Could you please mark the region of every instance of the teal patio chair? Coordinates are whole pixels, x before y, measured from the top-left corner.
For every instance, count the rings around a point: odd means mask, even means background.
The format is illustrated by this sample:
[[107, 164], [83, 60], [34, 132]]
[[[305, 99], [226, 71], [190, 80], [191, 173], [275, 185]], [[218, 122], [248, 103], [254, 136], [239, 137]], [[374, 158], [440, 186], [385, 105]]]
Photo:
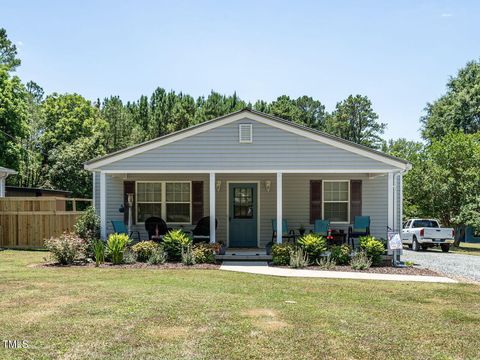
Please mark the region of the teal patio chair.
[[358, 238], [362, 236], [366, 236], [370, 235], [370, 216], [355, 216], [354, 219], [354, 223], [349, 227], [348, 236], [348, 241], [353, 243], [352, 244], [352, 248], [354, 245], [354, 238]]
[[326, 237], [329, 235], [330, 225], [330, 220], [324, 220], [317, 219], [314, 223], [314, 228], [313, 232], [320, 235], [324, 237]]
[[[293, 240], [295, 243], [296, 237], [295, 232], [293, 229], [289, 230], [288, 228], [288, 224], [286, 219], [282, 219], [282, 239], [287, 239], [287, 241]], [[273, 229], [272, 236], [272, 243], [276, 241], [275, 240], [277, 235], [277, 221], [276, 219], [272, 219], [272, 231]]]
[[140, 233], [139, 231], [131, 231], [129, 235], [128, 233], [128, 230], [123, 221], [116, 220], [112, 220], [111, 222], [115, 233], [122, 234], [127, 234], [131, 238], [133, 239], [133, 235], [136, 234], [137, 236], [137, 240], [141, 242]]

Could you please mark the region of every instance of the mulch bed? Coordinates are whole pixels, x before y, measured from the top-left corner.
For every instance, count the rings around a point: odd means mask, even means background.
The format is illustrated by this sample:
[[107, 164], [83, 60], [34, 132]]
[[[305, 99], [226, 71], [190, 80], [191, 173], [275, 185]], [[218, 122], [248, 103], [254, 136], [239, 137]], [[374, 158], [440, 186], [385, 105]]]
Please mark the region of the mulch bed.
[[[98, 268], [123, 269], [162, 269], [166, 270], [171, 269], [194, 269], [215, 270], [220, 268], [220, 264], [197, 264], [189, 266], [185, 265], [181, 263], [168, 263], [156, 265], [152, 265], [147, 263], [136, 262], [138, 263], [128, 264], [115, 265], [108, 263], [100, 264]], [[76, 263], [72, 265], [61, 265], [57, 263], [47, 262], [45, 263], [35, 264], [29, 265], [29, 267], [42, 268], [95, 268], [95, 263]]]
[[[415, 267], [398, 267], [384, 266], [372, 267], [366, 270], [354, 270], [349, 266], [336, 266], [333, 268], [327, 270], [315, 265], [304, 268], [309, 270], [326, 271], [331, 271], [354, 272], [370, 273], [389, 274], [412, 275], [435, 276], [443, 276], [443, 275], [431, 270], [423, 268]], [[279, 266], [277, 267], [288, 268], [287, 266]]]

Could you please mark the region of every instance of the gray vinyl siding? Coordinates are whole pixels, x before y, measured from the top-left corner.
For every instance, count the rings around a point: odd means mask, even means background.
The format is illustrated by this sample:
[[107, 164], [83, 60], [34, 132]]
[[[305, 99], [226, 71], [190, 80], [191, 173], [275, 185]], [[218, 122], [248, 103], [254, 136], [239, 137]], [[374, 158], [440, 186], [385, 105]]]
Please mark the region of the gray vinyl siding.
[[98, 172], [94, 172], [93, 174], [94, 178], [93, 191], [94, 202], [93, 204], [96, 210], [96, 214], [100, 214], [100, 173]]
[[[131, 174], [125, 177], [113, 177], [107, 174], [106, 176], [107, 196], [107, 235], [113, 232], [111, 221], [114, 220], [124, 220], [124, 214], [118, 211], [124, 200], [123, 193], [123, 180], [136, 181], [203, 181], [204, 201], [204, 217], [209, 215], [208, 175], [204, 174], [183, 174], [179, 175], [171, 174], [158, 175], [150, 174]], [[148, 235], [143, 224], [134, 224], [132, 228], [133, 231], [139, 231], [142, 239], [147, 239]], [[194, 226], [170, 224], [168, 225], [174, 228], [182, 227], [186, 230], [191, 230]]]
[[[396, 168], [382, 162], [333, 146], [325, 144], [290, 132], [246, 118], [177, 141], [115, 162], [104, 166], [102, 170], [165, 170], [297, 170], [301, 169], [330, 170], [334, 169], [355, 170], [387, 170]], [[238, 134], [238, 127], [240, 123], [253, 125], [253, 143], [239, 143]]]
[[[284, 174], [283, 178], [284, 182], [283, 187], [283, 216], [288, 222], [289, 227], [293, 229], [298, 229], [302, 224], [308, 231], [313, 229], [313, 224], [309, 224], [310, 212], [310, 180], [362, 180], [362, 214], [370, 216], [371, 220], [371, 234], [376, 237], [381, 238], [386, 238], [386, 231], [388, 219], [388, 208], [387, 204], [388, 200], [387, 189], [388, 177], [386, 174], [370, 179], [366, 175], [360, 174], [346, 174], [342, 175], [328, 174]], [[337, 224], [333, 223], [331, 228], [338, 229], [343, 229], [346, 233], [350, 224]]]
[[[313, 229], [313, 225], [309, 224], [310, 210], [310, 180], [333, 180], [356, 179], [362, 180], [362, 214], [371, 216], [371, 234], [377, 237], [385, 239], [388, 217], [388, 209], [387, 202], [388, 198], [387, 189], [388, 178], [387, 174], [382, 174], [371, 179], [366, 174], [344, 174], [340, 175], [328, 174], [283, 174], [283, 216], [288, 222], [290, 228], [297, 230], [302, 224], [308, 230]], [[259, 246], [263, 248], [271, 240], [272, 232], [271, 220], [276, 218], [276, 174], [217, 174], [216, 180], [221, 182], [220, 191], [216, 191], [216, 216], [219, 222], [216, 239], [228, 244], [228, 208], [227, 196], [228, 182], [232, 181], [241, 182], [259, 182], [258, 191], [260, 201], [259, 205], [260, 231]], [[106, 206], [107, 214], [107, 235], [113, 232], [111, 220], [123, 220], [123, 214], [118, 211], [123, 201], [123, 176], [113, 176], [106, 174], [107, 200]], [[154, 174], [130, 174], [124, 179], [139, 181], [203, 181], [204, 216], [209, 216], [209, 178], [207, 174], [170, 174], [166, 175]], [[147, 234], [143, 224], [137, 224], [132, 228], [141, 232], [142, 239], [147, 239]], [[348, 230], [348, 224], [332, 224], [332, 228]], [[270, 192], [265, 191], [265, 180], [271, 180]], [[186, 230], [193, 229], [192, 225], [181, 225]], [[168, 224], [176, 229], [180, 225]], [[97, 181], [95, 186], [99, 188], [99, 181]]]

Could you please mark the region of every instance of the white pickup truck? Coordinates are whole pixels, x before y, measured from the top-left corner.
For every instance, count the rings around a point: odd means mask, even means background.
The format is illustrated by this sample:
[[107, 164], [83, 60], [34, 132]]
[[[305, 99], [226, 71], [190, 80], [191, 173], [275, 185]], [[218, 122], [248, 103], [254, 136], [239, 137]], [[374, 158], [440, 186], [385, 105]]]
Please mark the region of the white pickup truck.
[[454, 229], [450, 228], [441, 228], [439, 222], [433, 219], [410, 219], [404, 224], [401, 235], [402, 243], [407, 245], [415, 251], [419, 251], [421, 249], [425, 250], [430, 247], [436, 246], [440, 246], [443, 252], [448, 252], [452, 243], [454, 242]]

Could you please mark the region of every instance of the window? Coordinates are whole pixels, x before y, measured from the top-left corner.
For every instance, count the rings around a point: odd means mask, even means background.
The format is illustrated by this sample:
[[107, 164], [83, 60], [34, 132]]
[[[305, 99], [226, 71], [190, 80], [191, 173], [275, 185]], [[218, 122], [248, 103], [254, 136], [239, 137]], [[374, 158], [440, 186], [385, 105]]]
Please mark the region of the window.
[[253, 143], [252, 124], [240, 124], [239, 127], [239, 142], [242, 143]]
[[153, 216], [160, 217], [166, 220], [167, 223], [191, 223], [191, 182], [137, 182], [136, 193], [137, 223], [144, 223], [146, 219]]
[[157, 182], [153, 183], [153, 182], [148, 183], [144, 182], [137, 182], [137, 194], [136, 198], [137, 204], [137, 222], [143, 223], [148, 218], [153, 216], [162, 217], [162, 191], [161, 189], [162, 183]]
[[235, 219], [253, 219], [253, 188], [234, 188], [234, 200], [233, 209], [234, 214], [233, 215]]
[[349, 223], [349, 218], [349, 181], [329, 181], [327, 180], [323, 182], [323, 217], [333, 222], [340, 222]]
[[166, 185], [166, 221], [174, 223], [190, 223], [190, 206], [191, 200], [190, 193], [191, 183], [175, 183], [167, 182]]
[[412, 226], [414, 228], [419, 228], [423, 227], [432, 228], [439, 228], [439, 226], [438, 222], [434, 220], [423, 219], [421, 220], [414, 220]]

